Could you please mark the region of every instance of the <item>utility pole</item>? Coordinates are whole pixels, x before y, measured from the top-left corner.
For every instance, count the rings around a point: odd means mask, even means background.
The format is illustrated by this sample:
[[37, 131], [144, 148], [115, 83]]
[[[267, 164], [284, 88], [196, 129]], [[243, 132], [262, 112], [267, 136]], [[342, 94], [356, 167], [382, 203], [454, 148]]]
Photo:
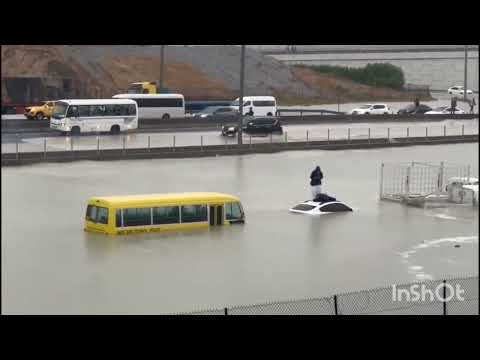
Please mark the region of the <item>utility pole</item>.
[[465, 57], [464, 74], [464, 100], [467, 101], [467, 73], [468, 55], [468, 45], [465, 45]]
[[241, 145], [243, 144], [243, 137], [242, 133], [243, 123], [243, 106], [244, 84], [244, 78], [245, 56], [245, 45], [241, 45], [241, 59], [240, 80], [240, 88], [239, 107], [239, 111], [238, 140], [238, 144]]
[[160, 71], [160, 75], [159, 88], [157, 91], [159, 94], [163, 88], [164, 70], [164, 49], [165, 45], [161, 45], [161, 56]]

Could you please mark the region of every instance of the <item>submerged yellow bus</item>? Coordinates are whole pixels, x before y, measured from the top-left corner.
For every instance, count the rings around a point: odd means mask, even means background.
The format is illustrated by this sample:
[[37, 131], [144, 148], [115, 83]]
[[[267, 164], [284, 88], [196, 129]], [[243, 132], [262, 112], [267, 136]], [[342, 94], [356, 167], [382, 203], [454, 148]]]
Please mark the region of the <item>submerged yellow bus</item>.
[[102, 197], [93, 197], [88, 200], [84, 229], [88, 231], [114, 235], [124, 235], [128, 234], [169, 231], [178, 231], [207, 228], [213, 226], [227, 225], [245, 222], [245, 214], [240, 200], [235, 196], [219, 193], [198, 192], [194, 193], [162, 194]]

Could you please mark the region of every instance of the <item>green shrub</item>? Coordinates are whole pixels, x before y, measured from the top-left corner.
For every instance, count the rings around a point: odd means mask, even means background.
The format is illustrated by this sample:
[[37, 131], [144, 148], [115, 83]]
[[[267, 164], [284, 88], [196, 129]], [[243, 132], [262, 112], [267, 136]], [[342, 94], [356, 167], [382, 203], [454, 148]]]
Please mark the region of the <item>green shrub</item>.
[[362, 68], [357, 68], [338, 66], [323, 65], [313, 66], [308, 66], [302, 65], [303, 67], [307, 67], [324, 74], [331, 74], [340, 77], [347, 78], [359, 83], [376, 86], [383, 86], [397, 89], [401, 89], [404, 85], [405, 81], [403, 70], [401, 68], [388, 63], [375, 63], [373, 64], [368, 64]]

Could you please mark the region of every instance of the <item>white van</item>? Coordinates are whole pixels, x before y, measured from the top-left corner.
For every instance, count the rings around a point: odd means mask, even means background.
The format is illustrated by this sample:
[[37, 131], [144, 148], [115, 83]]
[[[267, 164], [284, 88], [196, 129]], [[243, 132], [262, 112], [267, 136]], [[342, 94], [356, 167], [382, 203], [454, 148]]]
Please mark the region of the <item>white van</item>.
[[[245, 116], [250, 110], [252, 107], [253, 116], [275, 116], [277, 109], [276, 101], [275, 97], [271, 96], [247, 96], [243, 98], [243, 112]], [[231, 106], [238, 111], [239, 107], [239, 97], [232, 102]]]

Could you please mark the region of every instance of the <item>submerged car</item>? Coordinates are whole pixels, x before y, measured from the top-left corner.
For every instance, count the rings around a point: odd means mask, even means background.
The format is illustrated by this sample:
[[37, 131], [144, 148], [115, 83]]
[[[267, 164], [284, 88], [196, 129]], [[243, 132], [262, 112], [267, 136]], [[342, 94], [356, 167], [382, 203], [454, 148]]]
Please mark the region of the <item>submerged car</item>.
[[410, 114], [424, 114], [429, 111], [432, 111], [432, 108], [426, 105], [419, 105], [418, 107], [414, 104], [412, 104], [398, 110], [397, 114], [401, 115]]
[[[242, 132], [251, 135], [265, 135], [277, 133], [278, 134], [283, 134], [283, 129], [280, 122], [278, 118], [269, 116], [267, 117], [249, 117], [251, 116], [243, 118], [243, 123]], [[238, 132], [238, 125], [224, 125], [222, 128], [222, 136], [235, 136]]]
[[389, 105], [383, 104], [366, 104], [354, 109], [350, 111], [350, 114], [355, 115], [368, 115], [391, 114], [392, 112], [388, 106]]
[[306, 214], [313, 215], [318, 215], [331, 213], [344, 212], [351, 212], [354, 210], [344, 203], [326, 194], [319, 194], [312, 200], [308, 200], [295, 206], [289, 210], [290, 212]]
[[[425, 113], [427, 115], [450, 114], [452, 113], [452, 108], [449, 106], [442, 106], [434, 109]], [[465, 114], [465, 112], [461, 109], [457, 107], [456, 106], [454, 113], [457, 114]]]

